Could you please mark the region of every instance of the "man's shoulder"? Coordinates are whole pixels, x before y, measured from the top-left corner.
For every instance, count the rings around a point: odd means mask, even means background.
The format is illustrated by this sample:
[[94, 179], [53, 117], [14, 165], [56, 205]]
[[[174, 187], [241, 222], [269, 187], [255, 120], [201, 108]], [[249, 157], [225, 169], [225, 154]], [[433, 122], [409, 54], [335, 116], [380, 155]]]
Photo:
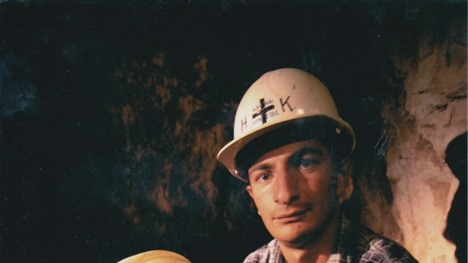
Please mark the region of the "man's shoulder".
[[355, 255], [359, 260], [359, 262], [402, 262], [413, 263], [417, 261], [405, 248], [396, 242], [386, 237], [374, 232], [368, 228], [361, 225], [355, 226], [354, 224], [352, 233], [348, 241], [354, 240], [358, 251], [354, 251], [359, 255]]
[[368, 244], [365, 251], [363, 251], [360, 261], [363, 262], [397, 262], [414, 263], [418, 261], [403, 247], [397, 243], [387, 238], [381, 236], [379, 237], [374, 237]]
[[277, 241], [274, 239], [270, 241], [270, 242], [251, 253], [245, 258], [244, 263], [279, 263], [283, 262], [280, 250]]

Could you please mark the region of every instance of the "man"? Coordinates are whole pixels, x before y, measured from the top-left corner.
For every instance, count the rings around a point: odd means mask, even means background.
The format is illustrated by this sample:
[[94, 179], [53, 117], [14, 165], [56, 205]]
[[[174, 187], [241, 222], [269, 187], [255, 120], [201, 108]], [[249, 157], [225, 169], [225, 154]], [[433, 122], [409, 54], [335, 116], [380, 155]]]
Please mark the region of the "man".
[[352, 127], [339, 116], [334, 101], [325, 86], [317, 79], [304, 71], [296, 69], [280, 69], [263, 74], [245, 93], [236, 112], [234, 127], [234, 139], [218, 152], [218, 159], [234, 176], [248, 184], [246, 189], [253, 200], [265, 226], [274, 239], [248, 256], [244, 262], [266, 262], [270, 263], [283, 262], [293, 263], [306, 262], [417, 262], [404, 248], [364, 227], [353, 224], [342, 215], [341, 206], [352, 195], [353, 187], [349, 157], [355, 147], [355, 137]]

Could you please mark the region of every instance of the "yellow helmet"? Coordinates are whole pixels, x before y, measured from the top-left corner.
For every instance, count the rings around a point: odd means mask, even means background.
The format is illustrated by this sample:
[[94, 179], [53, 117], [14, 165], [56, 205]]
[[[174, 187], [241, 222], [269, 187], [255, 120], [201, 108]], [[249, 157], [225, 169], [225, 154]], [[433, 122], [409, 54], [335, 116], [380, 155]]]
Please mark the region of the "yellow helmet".
[[177, 253], [172, 251], [164, 250], [152, 250], [144, 252], [125, 258], [117, 263], [191, 263], [188, 259]]
[[234, 139], [222, 148], [217, 155], [218, 160], [230, 171], [230, 173], [242, 181], [247, 181], [239, 175], [239, 171], [236, 168], [236, 157], [240, 150], [250, 142], [259, 136], [300, 119], [314, 117], [324, 117], [336, 123], [335, 131], [339, 134], [344, 129], [347, 133], [351, 141], [349, 153], [352, 152], [355, 146], [355, 138], [353, 130], [351, 126], [339, 116], [335, 103], [328, 90], [317, 78], [302, 70], [290, 68], [285, 68], [268, 72], [263, 75], [255, 82], [250, 87], [244, 95], [240, 102], [235, 116], [234, 129]]

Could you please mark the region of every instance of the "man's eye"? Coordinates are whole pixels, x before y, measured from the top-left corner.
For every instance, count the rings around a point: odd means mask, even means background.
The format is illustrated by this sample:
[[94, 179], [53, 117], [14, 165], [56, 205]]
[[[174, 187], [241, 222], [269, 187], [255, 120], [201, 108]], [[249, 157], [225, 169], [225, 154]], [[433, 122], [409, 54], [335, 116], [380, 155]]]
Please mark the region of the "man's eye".
[[300, 167], [303, 168], [308, 168], [314, 165], [318, 164], [318, 160], [314, 158], [306, 157], [305, 157], [301, 159], [300, 163]]
[[270, 174], [266, 173], [262, 173], [262, 174], [258, 176], [258, 180], [265, 181], [266, 181], [270, 178]]

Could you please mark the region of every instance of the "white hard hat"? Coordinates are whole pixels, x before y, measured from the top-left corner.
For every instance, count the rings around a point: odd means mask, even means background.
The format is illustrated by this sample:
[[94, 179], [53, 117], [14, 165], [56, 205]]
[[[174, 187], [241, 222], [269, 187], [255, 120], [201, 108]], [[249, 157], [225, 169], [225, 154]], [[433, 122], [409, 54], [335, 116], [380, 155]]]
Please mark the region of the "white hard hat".
[[126, 258], [117, 263], [191, 263], [188, 259], [177, 253], [172, 251], [164, 250], [149, 250], [151, 251], [142, 252]]
[[234, 129], [234, 139], [222, 148], [217, 155], [218, 160], [229, 170], [231, 174], [243, 181], [247, 181], [239, 175], [239, 171], [236, 168], [236, 157], [240, 150], [247, 144], [259, 136], [300, 119], [312, 117], [324, 117], [333, 121], [337, 124], [336, 131], [339, 134], [343, 129], [349, 136], [351, 140], [349, 154], [354, 149], [355, 143], [355, 138], [353, 130], [350, 125], [339, 116], [335, 103], [328, 90], [317, 78], [302, 70], [290, 68], [286, 68], [268, 72], [263, 75], [255, 82], [250, 87], [244, 95], [240, 102], [235, 116]]

